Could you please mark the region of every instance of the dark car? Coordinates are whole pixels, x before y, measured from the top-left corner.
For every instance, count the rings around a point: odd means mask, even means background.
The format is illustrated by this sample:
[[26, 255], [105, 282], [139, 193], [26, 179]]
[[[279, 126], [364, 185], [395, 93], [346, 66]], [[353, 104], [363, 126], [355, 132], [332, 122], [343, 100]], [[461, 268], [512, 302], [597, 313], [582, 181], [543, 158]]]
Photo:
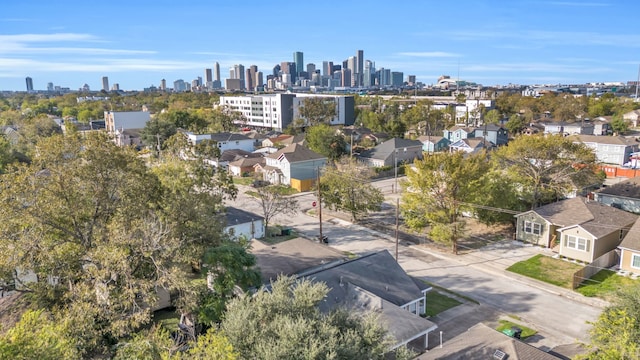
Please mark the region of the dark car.
[[251, 185], [252, 187], [257, 188], [266, 186], [270, 185], [270, 183], [266, 181], [262, 180], [255, 180]]

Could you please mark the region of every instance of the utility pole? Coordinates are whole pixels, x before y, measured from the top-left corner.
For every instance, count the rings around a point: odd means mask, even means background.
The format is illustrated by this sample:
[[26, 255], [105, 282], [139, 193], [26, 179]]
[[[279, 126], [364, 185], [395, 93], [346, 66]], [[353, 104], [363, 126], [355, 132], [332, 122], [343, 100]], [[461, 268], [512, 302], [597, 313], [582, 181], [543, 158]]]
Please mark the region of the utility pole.
[[396, 205], [396, 224], [395, 235], [396, 239], [395, 248], [395, 254], [396, 262], [398, 262], [398, 257], [399, 237], [399, 198], [397, 198]]
[[317, 183], [318, 195], [317, 197], [319, 213], [319, 241], [322, 245], [323, 241], [322, 220], [322, 201], [321, 197], [320, 178], [320, 171], [318, 166], [317, 171]]
[[398, 188], [398, 183], [397, 176], [398, 178], [397, 167], [397, 149], [395, 149], [393, 154], [394, 168], [394, 183], [395, 181], [394, 193], [398, 191], [397, 186]]

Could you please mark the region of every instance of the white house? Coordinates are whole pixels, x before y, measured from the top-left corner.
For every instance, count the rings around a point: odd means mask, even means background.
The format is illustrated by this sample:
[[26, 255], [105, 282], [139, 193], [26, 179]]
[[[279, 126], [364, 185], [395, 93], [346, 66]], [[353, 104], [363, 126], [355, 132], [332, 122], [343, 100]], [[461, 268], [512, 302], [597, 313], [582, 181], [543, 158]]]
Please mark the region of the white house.
[[118, 130], [123, 131], [133, 129], [142, 129], [150, 119], [150, 113], [147, 111], [116, 112], [109, 111], [104, 111], [105, 127], [110, 134], [114, 134]]
[[248, 240], [260, 238], [264, 237], [265, 232], [264, 223], [264, 218], [261, 216], [247, 211], [232, 207], [226, 207], [226, 225], [223, 231], [236, 239], [243, 237]]
[[278, 151], [265, 157], [266, 162], [264, 165], [260, 164], [256, 164], [256, 172], [262, 173], [265, 180], [273, 184], [280, 184], [289, 185], [301, 191], [307, 191], [312, 187], [313, 182], [317, 175], [317, 171], [325, 166], [327, 158], [297, 143], [293, 143]]
[[631, 154], [638, 151], [639, 147], [639, 144], [633, 140], [620, 136], [607, 136], [585, 135], [576, 135], [573, 142], [580, 142], [594, 150], [597, 160], [603, 163], [622, 166], [629, 162]]
[[255, 140], [248, 137], [243, 134], [226, 132], [207, 134], [196, 134], [189, 132], [184, 132], [187, 139], [190, 144], [193, 145], [197, 144], [205, 140], [210, 140], [215, 141], [221, 153], [227, 150], [236, 149], [242, 150], [253, 153], [254, 149]]

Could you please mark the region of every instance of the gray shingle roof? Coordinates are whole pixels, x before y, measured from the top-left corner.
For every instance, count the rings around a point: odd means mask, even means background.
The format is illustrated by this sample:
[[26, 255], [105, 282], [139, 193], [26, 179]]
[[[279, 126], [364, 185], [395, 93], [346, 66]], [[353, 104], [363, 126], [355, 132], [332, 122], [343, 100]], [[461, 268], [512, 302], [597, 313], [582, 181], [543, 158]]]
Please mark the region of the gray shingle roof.
[[521, 341], [501, 333], [483, 324], [479, 323], [463, 333], [444, 343], [442, 348], [434, 348], [419, 357], [423, 360], [439, 359], [448, 360], [487, 359], [492, 359], [497, 349], [503, 352], [508, 356], [504, 359], [513, 360], [556, 360], [560, 358], [525, 343]]
[[575, 135], [571, 137], [585, 143], [596, 143], [601, 144], [614, 145], [629, 146], [638, 145], [637, 141], [621, 136], [607, 136], [585, 135]]
[[377, 146], [372, 149], [363, 152], [359, 157], [366, 158], [376, 159], [383, 160], [389, 158], [396, 149], [403, 149], [409, 147], [416, 147], [416, 146], [421, 148], [423, 144], [420, 141], [397, 138], [393, 138], [388, 140]]
[[221, 133], [216, 133], [210, 134], [212, 140], [219, 142], [233, 141], [246, 140], [250, 140], [250, 138], [242, 134], [233, 133], [227, 132], [219, 132]]
[[604, 194], [616, 196], [620, 196], [629, 198], [640, 199], [640, 177], [635, 177], [618, 183], [598, 191], [599, 194]]
[[240, 224], [250, 223], [255, 220], [263, 220], [264, 218], [257, 214], [253, 213], [240, 209], [232, 207], [226, 207], [225, 211], [226, 221], [229, 226]]
[[640, 251], [640, 221], [636, 221], [624, 238], [618, 247], [637, 251]]
[[294, 143], [274, 153], [266, 156], [270, 158], [277, 159], [283, 154], [290, 163], [304, 161], [319, 159], [327, 159], [322, 155], [317, 153], [297, 143]]

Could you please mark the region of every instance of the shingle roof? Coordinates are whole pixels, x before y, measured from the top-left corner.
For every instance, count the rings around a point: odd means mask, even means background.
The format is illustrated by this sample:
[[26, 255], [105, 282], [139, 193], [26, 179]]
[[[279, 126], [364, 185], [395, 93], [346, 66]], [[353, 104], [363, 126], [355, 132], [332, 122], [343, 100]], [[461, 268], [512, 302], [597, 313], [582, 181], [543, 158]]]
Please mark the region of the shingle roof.
[[630, 229], [618, 247], [633, 250], [640, 251], [640, 221], [636, 221]]
[[418, 137], [417, 140], [424, 143], [429, 141], [434, 144], [438, 143], [439, 141], [443, 139], [443, 136], [436, 136], [432, 135], [430, 136], [426, 135], [422, 135]]
[[421, 148], [423, 144], [420, 141], [397, 138], [392, 138], [373, 148], [369, 150], [363, 152], [359, 157], [366, 158], [376, 159], [383, 160], [389, 158], [396, 149], [401, 149], [409, 147], [419, 147]]
[[218, 133], [214, 133], [210, 134], [212, 140], [219, 142], [231, 141], [246, 140], [251, 140], [250, 138], [242, 134], [233, 133], [227, 132], [222, 132]]
[[445, 342], [441, 348], [434, 348], [419, 357], [423, 360], [439, 359], [448, 360], [485, 359], [492, 359], [497, 349], [504, 353], [508, 356], [504, 359], [513, 360], [556, 360], [561, 358], [545, 352], [535, 347], [497, 331], [481, 323], [475, 325], [465, 332]]
[[637, 215], [592, 201], [579, 197], [560, 201], [537, 208], [533, 211], [553, 224], [561, 227], [565, 227], [575, 225], [579, 225], [596, 237], [598, 237], [608, 234], [621, 228], [633, 223], [638, 217]]
[[640, 199], [640, 177], [634, 177], [618, 183], [598, 191], [599, 194], [604, 194], [617, 196], [621, 196], [625, 197], [630, 198]]
[[304, 146], [297, 143], [294, 143], [274, 153], [267, 156], [268, 158], [277, 159], [282, 155], [286, 158], [289, 163], [305, 161], [319, 159], [326, 159], [326, 157], [313, 151], [309, 149]]
[[257, 214], [253, 213], [240, 209], [232, 207], [226, 207], [225, 211], [225, 215], [228, 226], [232, 226], [238, 224], [242, 224], [249, 223], [255, 220], [261, 220], [265, 218]]
[[631, 146], [639, 144], [634, 140], [620, 136], [607, 136], [585, 135], [574, 135], [573, 137], [579, 140], [584, 143], [594, 143], [603, 144], [614, 145]]

